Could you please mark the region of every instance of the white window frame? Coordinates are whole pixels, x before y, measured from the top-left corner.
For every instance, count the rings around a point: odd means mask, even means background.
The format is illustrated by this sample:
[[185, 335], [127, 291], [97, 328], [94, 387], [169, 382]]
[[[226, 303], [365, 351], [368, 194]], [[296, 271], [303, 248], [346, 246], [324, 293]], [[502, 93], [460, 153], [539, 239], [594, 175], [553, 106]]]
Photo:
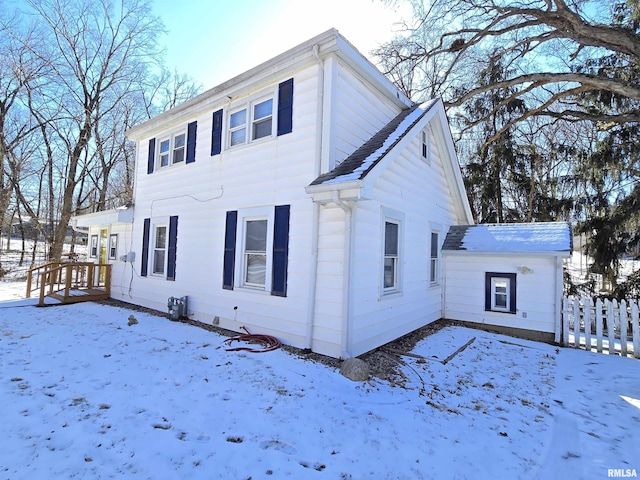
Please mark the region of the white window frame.
[[420, 140], [420, 150], [421, 157], [428, 165], [431, 161], [431, 141], [432, 133], [429, 124], [421, 131]]
[[[166, 134], [158, 139], [156, 156], [158, 169], [164, 169], [176, 165], [185, 163], [186, 159], [186, 154], [187, 132], [185, 128], [175, 131], [170, 134]], [[178, 151], [182, 151], [182, 158], [176, 162], [175, 156]], [[176, 146], [176, 140], [181, 137], [183, 138], [182, 145]], [[163, 144], [167, 145], [167, 149], [163, 149]]]
[[[502, 311], [509, 312], [510, 308], [510, 302], [511, 300], [510, 295], [511, 279], [504, 277], [491, 277], [491, 310], [498, 311]], [[497, 292], [498, 283], [504, 283], [505, 292]], [[504, 297], [504, 306], [498, 305], [497, 296]]]
[[[440, 241], [440, 231], [431, 229], [430, 233], [429, 254], [430, 259], [429, 266], [429, 281], [430, 285], [438, 285], [440, 276], [440, 266], [441, 262], [440, 257], [440, 249], [439, 245]], [[434, 240], [435, 235], [435, 239], [436, 257], [433, 256]]]
[[113, 260], [117, 259], [118, 235], [113, 233], [109, 235], [108, 255], [108, 259]]
[[[490, 311], [500, 313], [517, 314], [517, 276], [515, 273], [495, 272], [486, 272], [485, 290], [487, 297], [485, 300], [485, 311]], [[496, 299], [503, 296], [505, 305], [499, 305]], [[500, 286], [500, 291], [497, 290]], [[504, 292], [502, 290], [504, 285]]]
[[[262, 94], [258, 96], [254, 96], [241, 103], [234, 104], [229, 110], [227, 118], [227, 126], [226, 131], [227, 138], [226, 142], [227, 148], [235, 148], [273, 138], [276, 132], [276, 127], [277, 91], [272, 91], [267, 94]], [[269, 101], [271, 101], [271, 114], [256, 118], [255, 107]], [[256, 138], [255, 132], [256, 126], [268, 120], [271, 122], [271, 126], [270, 133]], [[245, 123], [232, 126], [231, 122], [232, 116], [243, 111], [245, 112]], [[244, 130], [244, 141], [232, 145], [232, 134]]]
[[[246, 104], [241, 108], [236, 108], [229, 113], [228, 143], [228, 147], [231, 148], [242, 145], [245, 145], [247, 142], [247, 124], [248, 110]], [[240, 113], [240, 112], [244, 112], [245, 116], [244, 123], [240, 123], [236, 125], [232, 125], [232, 117]], [[233, 134], [241, 131], [244, 131], [244, 140], [235, 144], [232, 144]]]
[[96, 234], [92, 235], [91, 234], [90, 241], [89, 258], [97, 258], [98, 256], [98, 240], [99, 236]]
[[[401, 293], [403, 281], [403, 258], [404, 214], [383, 207], [381, 219], [381, 252], [380, 285], [381, 297]], [[397, 234], [397, 242], [395, 254], [387, 254], [386, 243], [386, 227], [387, 223], [398, 225]], [[389, 259], [393, 259], [393, 269], [394, 283], [390, 286], [386, 286], [386, 264]]]
[[[152, 243], [150, 246], [151, 262], [151, 275], [156, 276], [165, 277], [167, 270], [168, 254], [169, 228], [168, 221], [160, 221], [153, 223], [151, 230], [151, 239]], [[157, 243], [158, 237], [158, 229], [165, 228], [164, 247], [159, 247]], [[163, 252], [162, 271], [157, 271], [156, 252], [162, 250]]]
[[[275, 216], [273, 206], [269, 207], [259, 207], [248, 209], [238, 211], [238, 225], [240, 230], [236, 240], [236, 256], [235, 287], [254, 291], [267, 292], [271, 292], [273, 265], [273, 244], [274, 224]], [[264, 284], [258, 284], [247, 282], [248, 256], [250, 253], [246, 249], [247, 223], [251, 221], [260, 221], [265, 219], [267, 223], [266, 234], [266, 245], [265, 280]]]

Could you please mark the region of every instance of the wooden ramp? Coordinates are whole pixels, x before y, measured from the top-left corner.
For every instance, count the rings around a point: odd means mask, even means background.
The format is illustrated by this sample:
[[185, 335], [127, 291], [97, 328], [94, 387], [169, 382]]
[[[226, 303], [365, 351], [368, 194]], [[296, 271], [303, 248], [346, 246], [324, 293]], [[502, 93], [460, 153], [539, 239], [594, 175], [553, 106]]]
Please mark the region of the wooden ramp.
[[27, 298], [30, 298], [33, 292], [38, 292], [39, 301], [36, 305], [41, 306], [56, 304], [46, 300], [51, 299], [57, 300], [62, 304], [90, 301], [104, 300], [110, 297], [111, 264], [97, 264], [90, 262], [70, 262], [60, 263], [52, 262], [30, 269], [27, 281]]

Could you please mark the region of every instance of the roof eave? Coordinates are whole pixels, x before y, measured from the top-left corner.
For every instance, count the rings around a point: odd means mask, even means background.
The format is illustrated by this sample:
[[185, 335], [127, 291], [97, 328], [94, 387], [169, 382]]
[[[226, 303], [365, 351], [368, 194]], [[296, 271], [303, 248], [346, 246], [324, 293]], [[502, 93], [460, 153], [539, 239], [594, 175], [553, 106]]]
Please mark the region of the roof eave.
[[571, 251], [565, 250], [539, 251], [531, 251], [529, 252], [525, 251], [511, 250], [507, 251], [503, 250], [499, 251], [481, 250], [468, 250], [464, 249], [454, 250], [448, 250], [442, 249], [442, 255], [467, 255], [498, 256], [512, 256], [515, 254], [523, 256], [540, 257], [558, 257], [569, 258], [571, 255]]
[[309, 185], [305, 187], [305, 192], [311, 196], [314, 202], [323, 204], [332, 202], [334, 192], [338, 193], [340, 199], [344, 201], [357, 201], [364, 198], [364, 186], [362, 180], [352, 180], [350, 181], [325, 183], [317, 185]]

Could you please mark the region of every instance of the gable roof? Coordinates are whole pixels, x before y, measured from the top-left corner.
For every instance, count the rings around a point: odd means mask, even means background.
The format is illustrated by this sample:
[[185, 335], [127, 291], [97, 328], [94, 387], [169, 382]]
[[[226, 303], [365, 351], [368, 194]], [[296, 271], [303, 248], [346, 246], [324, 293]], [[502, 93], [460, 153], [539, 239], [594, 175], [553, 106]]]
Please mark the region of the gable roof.
[[420, 105], [415, 105], [408, 109], [404, 110], [393, 119], [365, 143], [332, 170], [316, 178], [310, 185], [318, 185], [363, 179], [395, 146], [428, 111], [436, 104], [436, 100], [432, 100]]
[[458, 251], [496, 253], [544, 253], [561, 252], [569, 254], [573, 249], [571, 228], [568, 222], [538, 222], [534, 223], [492, 224], [466, 225], [451, 226], [442, 246], [442, 251]]

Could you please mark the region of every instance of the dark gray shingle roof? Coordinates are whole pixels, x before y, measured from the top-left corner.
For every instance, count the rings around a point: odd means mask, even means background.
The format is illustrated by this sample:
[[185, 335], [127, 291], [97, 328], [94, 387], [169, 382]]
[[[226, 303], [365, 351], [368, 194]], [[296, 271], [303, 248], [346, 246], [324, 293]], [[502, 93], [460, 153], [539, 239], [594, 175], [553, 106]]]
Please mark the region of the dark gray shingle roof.
[[393, 148], [407, 133], [435, 104], [437, 100], [432, 100], [421, 105], [416, 105], [403, 111], [381, 129], [366, 142], [331, 171], [321, 175], [314, 180], [310, 185], [318, 185], [328, 183], [337, 183], [342, 181], [357, 180], [364, 178]]

